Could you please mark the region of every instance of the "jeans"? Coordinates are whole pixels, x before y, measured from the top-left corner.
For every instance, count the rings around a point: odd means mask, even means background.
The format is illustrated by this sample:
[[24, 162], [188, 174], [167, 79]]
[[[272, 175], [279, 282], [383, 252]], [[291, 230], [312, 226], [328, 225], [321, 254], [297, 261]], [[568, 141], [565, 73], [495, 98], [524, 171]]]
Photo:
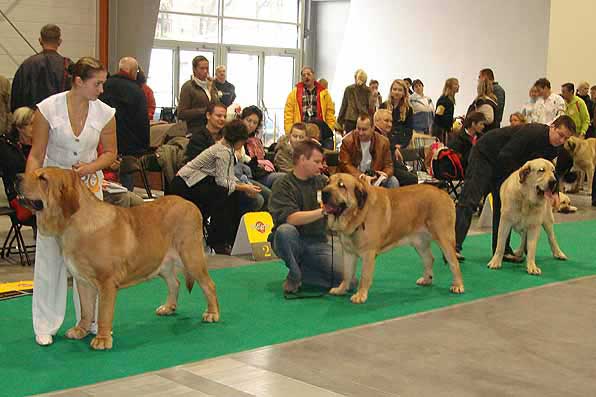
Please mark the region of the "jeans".
[[301, 236], [298, 230], [295, 226], [286, 223], [279, 226], [273, 234], [272, 241], [273, 249], [277, 256], [283, 260], [289, 271], [287, 278], [291, 281], [296, 283], [301, 282], [305, 284], [326, 288], [335, 287], [342, 281], [343, 273], [343, 265], [341, 256], [338, 251], [339, 246], [339, 242], [336, 238], [334, 250], [329, 242], [306, 238]]
[[121, 183], [128, 191], [133, 192], [134, 190], [134, 177], [132, 173], [127, 173], [129, 174], [120, 174], [119, 178]]
[[395, 176], [391, 176], [385, 180], [381, 183], [381, 186], [387, 188], [391, 189], [392, 188], [397, 188], [400, 186], [399, 182]]
[[282, 177], [287, 174], [286, 173], [280, 172], [272, 172], [263, 177], [262, 177], [257, 181], [269, 188], [271, 188], [273, 184], [278, 178]]

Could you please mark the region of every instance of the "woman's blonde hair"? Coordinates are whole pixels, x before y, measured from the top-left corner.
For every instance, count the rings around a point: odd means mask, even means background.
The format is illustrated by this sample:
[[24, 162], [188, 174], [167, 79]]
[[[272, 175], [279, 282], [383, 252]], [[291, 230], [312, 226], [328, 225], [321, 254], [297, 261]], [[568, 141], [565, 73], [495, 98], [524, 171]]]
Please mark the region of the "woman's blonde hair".
[[519, 112], [515, 112], [510, 115], [510, 119], [511, 121], [511, 117], [515, 117], [519, 119], [522, 124], [526, 124], [527, 123], [527, 119], [526, 118], [522, 113]]
[[411, 107], [409, 99], [409, 94], [407, 86], [404, 80], [397, 79], [392, 82], [390, 88], [388, 98], [386, 102], [386, 108], [391, 112], [393, 112], [394, 107], [392, 98], [391, 93], [394, 85], [399, 85], [402, 87], [404, 94], [401, 99], [397, 106], [400, 111], [400, 121], [405, 121], [408, 109]]
[[487, 79], [480, 79], [478, 82], [477, 88], [477, 92], [478, 98], [485, 97], [487, 97], [491, 99], [497, 103], [497, 99], [495, 94], [494, 93], [493, 86], [492, 82]]
[[13, 118], [12, 125], [14, 129], [18, 128], [22, 128], [28, 125], [32, 122], [34, 114], [34, 110], [28, 107], [20, 107], [13, 112]]
[[365, 85], [368, 79], [367, 73], [362, 69], [357, 69], [354, 76], [355, 78], [356, 85], [363, 86], [361, 85]]
[[456, 78], [448, 78], [445, 82], [442, 95], [447, 97], [455, 104], [455, 91], [453, 87], [455, 83], [459, 83], [458, 79]]

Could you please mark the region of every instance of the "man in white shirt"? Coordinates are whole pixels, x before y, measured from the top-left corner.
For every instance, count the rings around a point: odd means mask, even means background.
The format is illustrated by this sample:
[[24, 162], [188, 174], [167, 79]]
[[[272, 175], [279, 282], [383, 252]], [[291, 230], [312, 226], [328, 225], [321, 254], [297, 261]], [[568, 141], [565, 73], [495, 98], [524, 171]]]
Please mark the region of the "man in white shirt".
[[540, 78], [535, 82], [535, 86], [539, 93], [535, 106], [535, 110], [531, 122], [540, 123], [549, 125], [560, 116], [565, 114], [566, 105], [564, 99], [559, 95], [551, 92], [551, 85], [549, 80], [545, 78]]

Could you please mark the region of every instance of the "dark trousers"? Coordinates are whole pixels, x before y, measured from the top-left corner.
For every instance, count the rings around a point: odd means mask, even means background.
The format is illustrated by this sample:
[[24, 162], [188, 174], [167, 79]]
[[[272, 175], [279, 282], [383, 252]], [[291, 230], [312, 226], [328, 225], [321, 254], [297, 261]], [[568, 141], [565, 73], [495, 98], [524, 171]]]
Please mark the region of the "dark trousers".
[[[473, 151], [470, 157], [466, 173], [464, 184], [456, 209], [456, 249], [458, 252], [462, 250], [463, 243], [466, 237], [470, 227], [472, 218], [482, 198], [491, 192], [493, 199], [492, 238], [492, 251], [495, 251], [498, 239], [498, 229], [500, 221], [500, 215], [501, 203], [499, 191], [501, 184], [497, 182], [494, 173], [493, 165], [483, 155], [476, 151]], [[508, 235], [506, 246], [506, 253], [511, 253], [509, 238]]]
[[216, 184], [213, 177], [207, 177], [191, 187], [188, 187], [185, 181], [177, 175], [172, 181], [170, 188], [169, 194], [174, 194], [184, 198], [194, 203], [201, 211], [204, 222], [210, 217], [210, 221], [207, 225], [207, 244], [211, 247], [220, 246], [226, 244], [233, 244], [240, 219], [239, 215], [238, 192], [233, 192], [230, 196], [227, 189]]

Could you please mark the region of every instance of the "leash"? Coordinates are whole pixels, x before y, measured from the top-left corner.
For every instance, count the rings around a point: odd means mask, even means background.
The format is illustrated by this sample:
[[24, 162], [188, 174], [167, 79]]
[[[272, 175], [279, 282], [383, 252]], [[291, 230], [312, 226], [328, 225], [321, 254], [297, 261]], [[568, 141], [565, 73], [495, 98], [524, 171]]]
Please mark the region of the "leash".
[[[293, 300], [310, 299], [321, 298], [326, 296], [328, 292], [313, 293], [297, 292], [289, 293], [284, 291], [284, 298], [287, 300]], [[331, 256], [331, 266], [330, 285], [327, 290], [333, 288], [334, 284], [334, 236], [335, 235], [331, 234], [331, 249], [332, 247]]]

